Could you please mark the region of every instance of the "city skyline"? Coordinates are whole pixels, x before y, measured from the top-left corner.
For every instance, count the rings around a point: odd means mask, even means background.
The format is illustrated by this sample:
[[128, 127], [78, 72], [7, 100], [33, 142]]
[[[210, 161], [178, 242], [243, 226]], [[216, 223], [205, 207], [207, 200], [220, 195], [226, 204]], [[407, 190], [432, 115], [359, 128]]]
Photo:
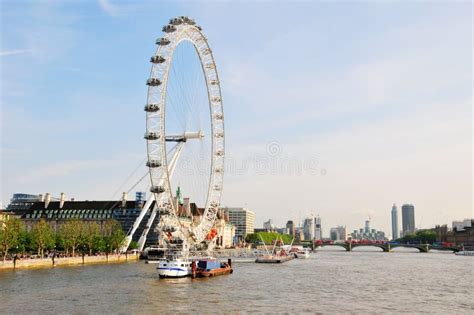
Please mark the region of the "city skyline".
[[[222, 206], [244, 206], [255, 211], [258, 226], [271, 217], [278, 226], [312, 213], [319, 213], [326, 228], [344, 225], [351, 231], [370, 216], [374, 225], [387, 232], [391, 230], [390, 205], [411, 203], [416, 206], [416, 227], [431, 227], [472, 216], [472, 126], [471, 27], [470, 4], [451, 4], [395, 3], [379, 5], [372, 4], [284, 3], [271, 7], [249, 3], [208, 6], [204, 4], [159, 4], [148, 2], [137, 4], [100, 1], [81, 3], [32, 2], [29, 6], [12, 2], [2, 3], [1, 17], [4, 28], [0, 58], [2, 65], [2, 158], [1, 199], [5, 206], [14, 192], [65, 194], [76, 199], [107, 200], [130, 173], [145, 157], [143, 105], [146, 93], [145, 81], [154, 38], [158, 37], [162, 21], [185, 12], [196, 18], [209, 35], [221, 74], [226, 123], [228, 159]], [[280, 31], [275, 33], [275, 25], [261, 18], [262, 14], [279, 25]], [[25, 88], [25, 82], [35, 82]]]

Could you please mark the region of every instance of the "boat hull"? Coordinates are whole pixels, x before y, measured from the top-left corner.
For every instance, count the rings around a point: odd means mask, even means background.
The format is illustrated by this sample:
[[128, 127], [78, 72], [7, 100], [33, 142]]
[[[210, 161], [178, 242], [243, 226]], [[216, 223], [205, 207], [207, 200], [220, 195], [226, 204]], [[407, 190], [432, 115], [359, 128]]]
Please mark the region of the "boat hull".
[[295, 253], [295, 258], [300, 259], [306, 259], [310, 257], [309, 253], [305, 252], [307, 253]]
[[291, 256], [281, 256], [275, 257], [260, 257], [255, 260], [256, 263], [283, 263], [293, 259], [295, 257]]
[[180, 278], [190, 276], [190, 271], [188, 270], [182, 269], [162, 268], [158, 268], [158, 274], [160, 278]]
[[197, 271], [196, 273], [196, 277], [211, 277], [218, 276], [222, 275], [229, 274], [233, 273], [233, 269], [230, 267], [222, 267], [224, 268], [219, 268], [208, 271]]
[[160, 278], [179, 278], [186, 277], [191, 275], [191, 262], [187, 260], [178, 259], [176, 260], [159, 260], [157, 270]]

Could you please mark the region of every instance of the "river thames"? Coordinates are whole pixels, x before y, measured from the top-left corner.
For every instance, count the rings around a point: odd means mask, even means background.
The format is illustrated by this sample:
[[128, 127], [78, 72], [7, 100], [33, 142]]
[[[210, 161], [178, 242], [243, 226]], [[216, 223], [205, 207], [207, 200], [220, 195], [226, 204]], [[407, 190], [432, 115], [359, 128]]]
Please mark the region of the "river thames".
[[174, 280], [161, 280], [157, 277], [156, 266], [138, 262], [132, 263], [0, 272], [0, 313], [212, 313], [260, 312], [267, 313], [401, 313], [474, 314], [473, 280], [474, 258], [458, 256], [448, 253], [424, 253], [401, 251], [386, 253], [371, 250], [347, 252], [324, 249], [305, 260], [293, 260], [284, 264], [276, 265], [248, 263], [234, 263], [234, 274], [214, 278], [193, 280], [189, 278]]

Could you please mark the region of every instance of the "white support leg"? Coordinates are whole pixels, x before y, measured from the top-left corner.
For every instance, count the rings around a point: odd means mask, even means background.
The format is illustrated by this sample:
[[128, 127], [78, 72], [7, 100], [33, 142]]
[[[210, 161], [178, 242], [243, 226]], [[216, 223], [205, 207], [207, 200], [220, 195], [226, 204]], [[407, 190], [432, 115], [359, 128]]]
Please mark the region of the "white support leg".
[[[139, 246], [138, 250], [143, 251], [149, 231], [156, 217], [157, 211], [159, 210], [158, 207], [160, 200], [156, 200], [155, 205], [152, 211], [151, 215], [143, 232], [138, 242]], [[180, 142], [177, 147], [174, 154], [168, 165], [168, 170], [170, 181], [176, 168], [177, 162], [182, 151], [184, 147], [184, 142]], [[158, 185], [161, 186], [165, 183], [163, 178]]]

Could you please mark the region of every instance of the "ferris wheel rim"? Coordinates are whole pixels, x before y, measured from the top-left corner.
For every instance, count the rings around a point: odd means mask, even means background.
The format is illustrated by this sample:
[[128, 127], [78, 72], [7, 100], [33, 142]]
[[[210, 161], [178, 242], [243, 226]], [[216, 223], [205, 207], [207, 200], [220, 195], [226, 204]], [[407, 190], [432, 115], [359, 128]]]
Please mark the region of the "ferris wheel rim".
[[[204, 75], [210, 114], [211, 140], [211, 164], [206, 198], [203, 215], [198, 225], [194, 227], [193, 235], [197, 241], [202, 241], [211, 227], [210, 222], [214, 223], [219, 208], [223, 185], [225, 146], [224, 119], [222, 98], [220, 82], [214, 57], [206, 37], [200, 28], [194, 24], [183, 24], [175, 26], [171, 33], [164, 30], [174, 25], [170, 24], [163, 28], [165, 35], [161, 40], [165, 39], [169, 41], [167, 45], [159, 45], [152, 59], [152, 65], [150, 73], [147, 96], [147, 107], [159, 94], [159, 101], [160, 111], [159, 115], [147, 113], [147, 129], [145, 137], [155, 129], [151, 128], [152, 121], [159, 122], [155, 127], [161, 137], [154, 139], [147, 138], [147, 150], [148, 164], [152, 164], [159, 152], [161, 159], [161, 167], [162, 176], [153, 173], [150, 167], [150, 177], [153, 189], [160, 180], [164, 180], [165, 191], [161, 192], [154, 191], [156, 203], [160, 200], [161, 194], [166, 194], [168, 199], [166, 206], [170, 208], [177, 219], [177, 210], [174, 205], [171, 187], [167, 153], [166, 148], [166, 134], [165, 130], [166, 122], [167, 90], [169, 74], [172, 64], [175, 51], [182, 42], [186, 41], [192, 44], [199, 58], [200, 65]], [[160, 61], [159, 57], [167, 59], [163, 62], [165, 66], [160, 70], [153, 61], [153, 59]], [[156, 86], [149, 83], [152, 79], [163, 80]], [[178, 218], [176, 225], [181, 225]], [[161, 85], [161, 89], [155, 88]], [[177, 227], [182, 230], [182, 226]]]

